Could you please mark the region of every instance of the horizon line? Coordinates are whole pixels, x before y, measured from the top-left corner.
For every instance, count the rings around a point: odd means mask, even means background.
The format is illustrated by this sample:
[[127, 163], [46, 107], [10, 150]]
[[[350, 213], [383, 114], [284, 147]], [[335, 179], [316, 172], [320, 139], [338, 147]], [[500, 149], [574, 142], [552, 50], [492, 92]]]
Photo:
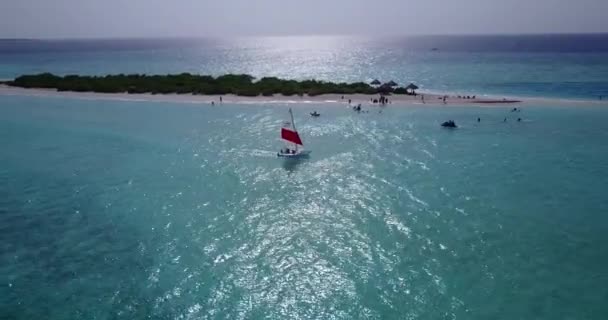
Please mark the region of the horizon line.
[[246, 38], [292, 38], [321, 37], [368, 38], [372, 37], [381, 38], [414, 37], [460, 37], [475, 36], [479, 37], [506, 36], [564, 36], [587, 35], [608, 35], [608, 31], [599, 31], [597, 32], [542, 32], [519, 33], [447, 33], [393, 34], [376, 35], [366, 34], [303, 34], [281, 35], [226, 35], [222, 36], [206, 35], [188, 36], [184, 35], [158, 36], [98, 36], [82, 37], [78, 36], [74, 37], [69, 36], [65, 37], [0, 37], [0, 41], [50, 41], [73, 40], [183, 40], [206, 39], [218, 39], [227, 38], [231, 39]]

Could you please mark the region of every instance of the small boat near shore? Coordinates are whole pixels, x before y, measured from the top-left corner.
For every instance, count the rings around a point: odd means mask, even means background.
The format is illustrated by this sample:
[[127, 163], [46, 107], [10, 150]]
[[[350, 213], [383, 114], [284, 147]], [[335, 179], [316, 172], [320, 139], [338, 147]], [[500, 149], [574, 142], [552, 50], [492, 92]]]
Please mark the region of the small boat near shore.
[[446, 121], [441, 124], [442, 127], [449, 128], [457, 128], [457, 126], [453, 120], [448, 120], [450, 121]]
[[313, 112], [309, 114], [313, 117], [319, 117], [320, 115], [321, 114], [316, 111]]

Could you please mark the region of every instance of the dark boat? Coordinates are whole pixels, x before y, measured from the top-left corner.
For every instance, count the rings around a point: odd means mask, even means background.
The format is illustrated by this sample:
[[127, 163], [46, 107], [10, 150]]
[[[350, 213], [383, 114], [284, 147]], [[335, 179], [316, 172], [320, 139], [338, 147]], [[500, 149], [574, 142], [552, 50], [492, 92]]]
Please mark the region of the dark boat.
[[321, 115], [317, 112], [315, 111], [309, 114], [313, 117], [318, 117]]
[[444, 122], [440, 125], [443, 127], [450, 128], [457, 128], [457, 126], [453, 120], [449, 120], [449, 121]]

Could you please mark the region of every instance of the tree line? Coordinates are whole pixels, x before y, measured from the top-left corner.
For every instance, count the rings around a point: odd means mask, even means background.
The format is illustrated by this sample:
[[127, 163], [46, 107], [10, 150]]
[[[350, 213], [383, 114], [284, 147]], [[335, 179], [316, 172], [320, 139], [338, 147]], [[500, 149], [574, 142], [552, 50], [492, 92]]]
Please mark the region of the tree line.
[[60, 76], [49, 73], [43, 73], [32, 75], [23, 75], [4, 83], [11, 86], [26, 88], [47, 88], [62, 91], [111, 93], [138, 93], [167, 94], [174, 93], [183, 94], [218, 95], [233, 94], [241, 96], [270, 96], [276, 94], [281, 94], [286, 96], [297, 95], [305, 95], [314, 96], [324, 94], [406, 94], [405, 88], [396, 88], [386, 85], [376, 87], [363, 82], [345, 83], [337, 83], [314, 80], [287, 80], [274, 77], [264, 77], [256, 81], [253, 76], [245, 74], [228, 74], [216, 77], [205, 75], [196, 75], [188, 73], [169, 75], [124, 74], [100, 76], [90, 76], [72, 75]]

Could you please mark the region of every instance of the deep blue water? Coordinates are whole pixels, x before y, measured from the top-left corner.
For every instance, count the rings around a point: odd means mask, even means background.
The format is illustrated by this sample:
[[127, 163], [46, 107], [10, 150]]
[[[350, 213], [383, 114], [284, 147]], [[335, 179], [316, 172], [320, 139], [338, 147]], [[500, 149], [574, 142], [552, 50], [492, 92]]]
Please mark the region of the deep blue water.
[[608, 34], [583, 34], [579, 35], [441, 36], [386, 38], [322, 37], [289, 37], [221, 39], [133, 39], [111, 40], [0, 40], [0, 78], [12, 78], [22, 74], [45, 72], [69, 74], [149, 73], [158, 74], [187, 72], [217, 75], [228, 73], [248, 73], [258, 77], [273, 76], [294, 79], [314, 78], [332, 81], [370, 81], [376, 77], [384, 81], [393, 80], [403, 84], [414, 82], [427, 91], [449, 92], [481, 95], [485, 94], [587, 99], [592, 100], [608, 95]]
[[[608, 200], [605, 195], [608, 184], [608, 109], [597, 107], [525, 107], [521, 113], [510, 113], [508, 108], [447, 107], [371, 108], [369, 113], [355, 114], [347, 108], [320, 105], [292, 106], [306, 147], [314, 151], [310, 159], [296, 164], [277, 159], [278, 131], [288, 112], [284, 105], [226, 105], [213, 107], [185, 104], [104, 101], [4, 96], [0, 101], [0, 318], [6, 319], [462, 319], [604, 319], [608, 313]], [[456, 130], [440, 129], [439, 122], [452, 118], [461, 126]], [[316, 120], [306, 116], [314, 108], [322, 113]]]

